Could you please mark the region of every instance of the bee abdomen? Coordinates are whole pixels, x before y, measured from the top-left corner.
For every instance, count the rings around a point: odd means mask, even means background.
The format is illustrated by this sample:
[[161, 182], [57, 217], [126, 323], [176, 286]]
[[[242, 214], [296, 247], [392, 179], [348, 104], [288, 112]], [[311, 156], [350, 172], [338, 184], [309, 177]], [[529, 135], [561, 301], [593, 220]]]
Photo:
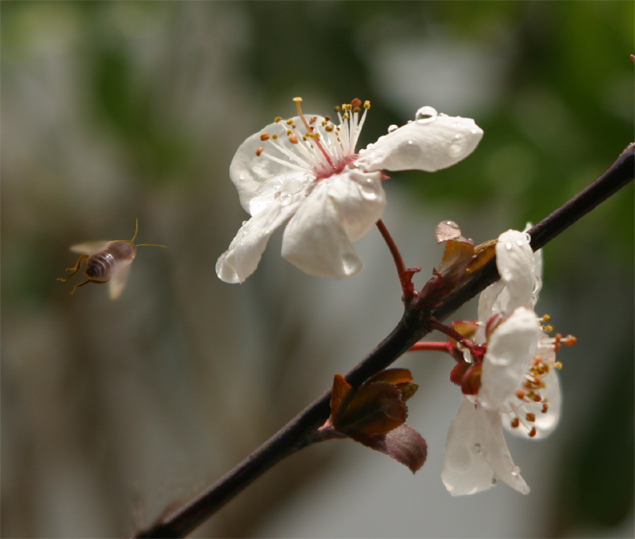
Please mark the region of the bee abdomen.
[[115, 259], [111, 253], [107, 250], [100, 253], [95, 254], [87, 261], [85, 275], [92, 278], [101, 279], [105, 279], [110, 277], [115, 264]]

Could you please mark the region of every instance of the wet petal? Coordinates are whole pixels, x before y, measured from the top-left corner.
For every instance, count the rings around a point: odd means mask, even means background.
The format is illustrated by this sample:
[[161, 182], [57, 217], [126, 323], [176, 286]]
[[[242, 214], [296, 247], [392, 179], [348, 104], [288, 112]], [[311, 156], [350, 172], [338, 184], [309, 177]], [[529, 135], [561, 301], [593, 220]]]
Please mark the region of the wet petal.
[[525, 494], [529, 492], [529, 488], [521, 476], [510, 455], [503, 433], [500, 415], [498, 412], [490, 412], [473, 403], [464, 396], [460, 406], [451, 424], [446, 442], [442, 474], [442, 479], [449, 492], [453, 495], [463, 495], [472, 494], [491, 488], [494, 479], [501, 479], [518, 491]]
[[513, 230], [508, 230], [499, 236], [496, 247], [497, 258], [496, 262], [501, 281], [505, 282], [505, 287], [508, 297], [500, 300], [502, 311], [509, 312], [520, 306], [532, 308], [535, 302], [532, 297], [536, 286], [536, 261], [526, 233]]
[[492, 468], [495, 477], [503, 481], [522, 494], [528, 494], [530, 490], [528, 486], [520, 474], [520, 468], [514, 464], [505, 439], [503, 431], [501, 415], [497, 412], [490, 412], [482, 408], [477, 408], [477, 431], [482, 438], [482, 454]]
[[282, 256], [304, 272], [315, 276], [333, 278], [345, 278], [358, 273], [362, 267], [362, 262], [352, 244], [370, 229], [381, 216], [385, 205], [385, 194], [381, 185], [379, 173], [363, 174], [356, 170], [349, 169], [344, 173], [328, 178], [319, 182], [286, 227], [283, 238]]
[[359, 166], [368, 170], [421, 170], [431, 172], [451, 166], [465, 158], [475, 149], [484, 133], [471, 118], [454, 117], [441, 115], [431, 118], [415, 120], [387, 134], [361, 152], [358, 161]]
[[503, 407], [507, 400], [513, 397], [531, 364], [541, 331], [535, 313], [531, 310], [520, 307], [513, 312], [492, 334], [484, 360], [481, 381], [481, 387], [477, 397], [485, 409], [492, 410], [497, 410]]
[[443, 483], [452, 495], [464, 495], [473, 494], [491, 488], [494, 474], [492, 468], [483, 456], [483, 439], [479, 436], [477, 419], [478, 411], [477, 406], [465, 397], [463, 397], [458, 411], [450, 425], [444, 451], [444, 461], [441, 474]]
[[216, 264], [216, 273], [221, 280], [230, 283], [241, 283], [255, 271], [270, 237], [276, 229], [284, 223], [295, 212], [302, 202], [298, 199], [293, 201], [286, 205], [278, 203], [269, 205], [262, 211], [244, 223], [231, 243], [228, 250], [220, 256]]

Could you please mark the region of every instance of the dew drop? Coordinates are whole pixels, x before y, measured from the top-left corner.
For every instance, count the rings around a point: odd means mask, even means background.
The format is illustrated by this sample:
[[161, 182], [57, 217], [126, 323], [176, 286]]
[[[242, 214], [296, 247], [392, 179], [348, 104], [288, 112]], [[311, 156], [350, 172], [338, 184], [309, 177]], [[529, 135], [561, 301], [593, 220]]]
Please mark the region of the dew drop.
[[419, 124], [424, 124], [433, 122], [437, 119], [438, 113], [436, 109], [430, 106], [425, 106], [421, 108], [416, 112], [415, 118]]
[[435, 230], [435, 236], [438, 243], [441, 243], [446, 241], [453, 240], [461, 236], [461, 230], [458, 224], [452, 221], [441, 221], [437, 226]]
[[523, 240], [519, 240], [518, 239], [517, 244], [522, 247], [523, 246], [525, 242], [521, 241]]
[[301, 190], [302, 186], [301, 182], [296, 179], [289, 179], [283, 183], [280, 189], [281, 196], [286, 194], [291, 195], [295, 194]]
[[466, 138], [460, 134], [455, 134], [453, 141], [449, 147], [447, 151], [449, 156], [455, 158], [462, 156], [465, 150], [467, 143]]
[[515, 477], [518, 477], [520, 474], [520, 467], [516, 466], [515, 465], [511, 471], [511, 475]]
[[367, 200], [376, 200], [378, 197], [377, 190], [376, 192], [374, 181], [370, 178], [365, 178], [359, 182], [361, 187], [362, 196]]
[[388, 127], [388, 133], [391, 133], [397, 130], [398, 128], [398, 126], [394, 124], [393, 124]]
[[498, 479], [495, 475], [492, 479], [491, 484], [493, 486], [497, 485], [498, 481]]
[[245, 180], [245, 176], [244, 174], [240, 174], [239, 177], [239, 181], [243, 182]]
[[471, 449], [474, 454], [478, 455], [482, 454], [482, 447], [480, 443], [474, 443], [471, 448]]
[[289, 193], [283, 192], [280, 194], [279, 201], [280, 205], [285, 206], [291, 203], [292, 199], [292, 195]]

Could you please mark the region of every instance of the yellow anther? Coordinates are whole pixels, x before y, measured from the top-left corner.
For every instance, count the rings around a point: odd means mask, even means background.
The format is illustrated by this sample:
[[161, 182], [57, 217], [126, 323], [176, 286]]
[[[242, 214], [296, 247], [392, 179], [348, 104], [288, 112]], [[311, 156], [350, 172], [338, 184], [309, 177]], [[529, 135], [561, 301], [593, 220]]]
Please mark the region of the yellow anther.
[[343, 115], [343, 119], [349, 119], [350, 116], [348, 112], [347, 112]]
[[542, 328], [545, 332], [550, 333], [554, 331], [554, 329], [552, 325], [542, 325]]
[[335, 106], [334, 108], [335, 112], [340, 112], [341, 108], [340, 106]]
[[289, 137], [289, 141], [294, 144], [296, 144], [298, 143], [298, 139], [297, 135], [293, 134], [292, 133]]
[[276, 140], [278, 139], [278, 135], [277, 134], [273, 134], [272, 137], [272, 139]]
[[551, 316], [548, 314], [546, 314], [542, 316], [542, 321], [547, 322], [549, 322], [551, 320]]
[[563, 366], [561, 362], [557, 361], [558, 362], [555, 362], [554, 366], [559, 370], [561, 370]]
[[333, 126], [330, 124], [329, 124], [325, 126], [325, 130], [328, 132], [332, 132], [333, 130]]
[[365, 100], [363, 105], [366, 110], [370, 109], [371, 107], [371, 102], [369, 100]]
[[291, 119], [289, 119], [286, 121], [287, 125], [291, 125], [293, 124], [293, 120]]
[[300, 103], [304, 100], [300, 97], [295, 97], [294, 96], [293, 101], [297, 103]]
[[291, 134], [292, 136], [293, 132], [291, 129], [287, 129], [286, 134], [290, 136]]
[[260, 140], [263, 141], [269, 140], [270, 136], [268, 133], [264, 133], [260, 136]]
[[258, 147], [256, 151], [256, 155], [259, 157], [262, 153], [264, 149], [264, 147], [260, 146], [262, 147]]
[[277, 123], [281, 121], [283, 119], [279, 116], [278, 116], [274, 119], [274, 123]]

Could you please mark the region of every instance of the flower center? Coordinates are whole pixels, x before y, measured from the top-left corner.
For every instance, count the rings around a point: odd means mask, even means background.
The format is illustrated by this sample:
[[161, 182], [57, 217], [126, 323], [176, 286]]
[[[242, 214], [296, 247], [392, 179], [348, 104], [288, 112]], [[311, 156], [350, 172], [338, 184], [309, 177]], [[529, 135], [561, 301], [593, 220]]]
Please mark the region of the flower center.
[[292, 169], [308, 173], [317, 181], [339, 173], [356, 159], [355, 147], [365, 120], [366, 113], [370, 106], [370, 101], [363, 102], [356, 97], [350, 104], [334, 107], [340, 123], [336, 126], [328, 116], [323, 118], [317, 116], [305, 117], [301, 107], [302, 97], [294, 98], [303, 129], [299, 127], [293, 118], [287, 120], [277, 117], [274, 121], [280, 128], [280, 133], [263, 133], [259, 138], [268, 145], [257, 147], [256, 154]]

